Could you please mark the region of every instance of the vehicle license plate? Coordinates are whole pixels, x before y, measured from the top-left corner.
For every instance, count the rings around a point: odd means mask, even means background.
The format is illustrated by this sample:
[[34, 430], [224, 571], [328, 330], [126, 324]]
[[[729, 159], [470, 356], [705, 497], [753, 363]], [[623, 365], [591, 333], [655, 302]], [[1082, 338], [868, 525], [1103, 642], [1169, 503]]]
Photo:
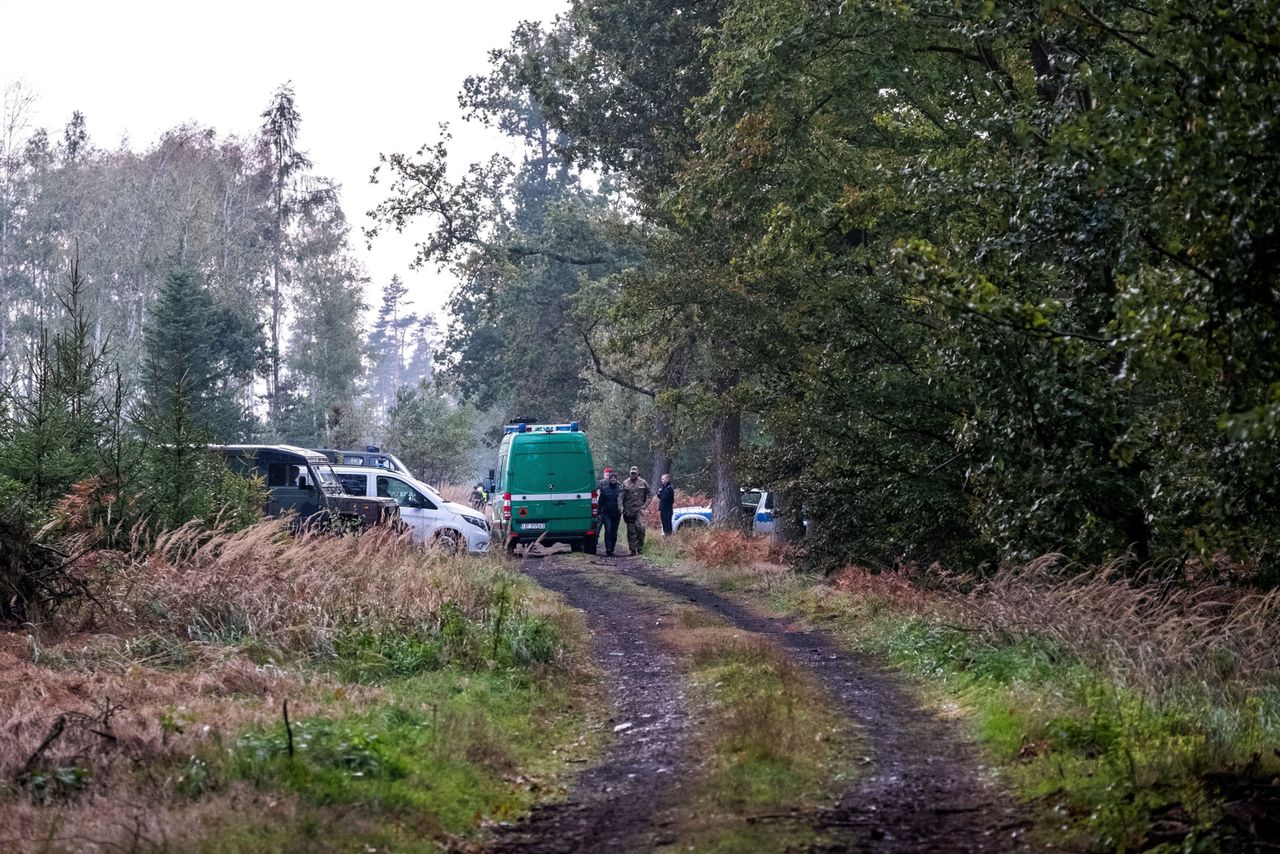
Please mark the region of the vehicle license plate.
[[546, 522], [534, 522], [532, 523], [522, 523], [522, 530], [545, 530], [546, 526]]

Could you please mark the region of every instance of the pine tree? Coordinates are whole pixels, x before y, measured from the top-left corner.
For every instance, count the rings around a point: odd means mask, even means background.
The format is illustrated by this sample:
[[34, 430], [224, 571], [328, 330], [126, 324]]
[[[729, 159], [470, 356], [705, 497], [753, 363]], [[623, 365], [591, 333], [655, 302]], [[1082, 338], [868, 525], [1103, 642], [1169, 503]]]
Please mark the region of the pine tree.
[[292, 86], [286, 82], [277, 89], [268, 108], [262, 114], [261, 139], [266, 152], [273, 217], [271, 236], [272, 261], [271, 280], [271, 308], [269, 322], [270, 338], [268, 392], [272, 423], [278, 420], [282, 403], [281, 374], [281, 335], [284, 313], [283, 295], [287, 277], [285, 246], [288, 227], [296, 212], [297, 204], [290, 187], [301, 172], [311, 167], [311, 161], [296, 147], [301, 120]]
[[73, 483], [97, 473], [98, 451], [104, 436], [105, 405], [102, 392], [108, 366], [104, 347], [95, 349], [85, 299], [85, 287], [78, 258], [73, 261], [67, 285], [56, 295], [65, 313], [64, 327], [50, 334], [49, 328], [42, 328], [28, 363], [28, 383], [12, 399], [13, 412], [0, 456], [0, 473], [26, 485], [31, 501], [42, 506], [66, 494]]
[[372, 372], [371, 393], [377, 407], [383, 411], [389, 411], [394, 404], [398, 390], [405, 384], [405, 359], [407, 332], [417, 321], [416, 315], [406, 311], [404, 304], [407, 289], [398, 275], [393, 277], [385, 288], [377, 320], [369, 338], [369, 347], [373, 364]]
[[149, 412], [165, 414], [181, 406], [183, 419], [216, 439], [237, 439], [249, 432], [249, 418], [237, 399], [238, 382], [253, 370], [256, 337], [233, 311], [218, 306], [189, 270], [173, 270], [161, 290], [145, 337], [146, 357], [142, 374]]

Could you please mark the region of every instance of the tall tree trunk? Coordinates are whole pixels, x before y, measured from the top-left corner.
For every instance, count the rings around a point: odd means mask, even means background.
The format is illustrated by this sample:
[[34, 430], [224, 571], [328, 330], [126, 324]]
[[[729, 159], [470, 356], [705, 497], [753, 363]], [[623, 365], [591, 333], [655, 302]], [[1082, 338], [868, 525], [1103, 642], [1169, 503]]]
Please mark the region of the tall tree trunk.
[[676, 442], [675, 437], [675, 425], [676, 413], [674, 405], [669, 409], [664, 409], [659, 402], [660, 392], [679, 388], [683, 381], [688, 359], [688, 341], [680, 341], [672, 349], [661, 379], [661, 386], [653, 395], [655, 407], [655, 424], [653, 474], [650, 484], [655, 487], [659, 483], [662, 475], [671, 473]]
[[740, 508], [740, 492], [736, 472], [736, 463], [741, 441], [741, 412], [735, 410], [718, 415], [712, 427], [711, 435], [714, 487], [712, 507], [713, 522], [718, 527], [740, 529], [744, 527], [744, 520]]
[[276, 230], [272, 264], [273, 270], [270, 334], [271, 341], [270, 366], [271, 374], [269, 388], [269, 408], [272, 425], [277, 424], [280, 410], [279, 392], [280, 382], [280, 326], [281, 304], [280, 272], [281, 266], [283, 209], [280, 194], [282, 190], [277, 190], [276, 209]]
[[673, 443], [673, 431], [670, 417], [659, 411], [655, 418], [654, 452], [650, 483], [655, 490], [660, 482], [662, 474], [670, 474], [673, 461], [671, 450]]

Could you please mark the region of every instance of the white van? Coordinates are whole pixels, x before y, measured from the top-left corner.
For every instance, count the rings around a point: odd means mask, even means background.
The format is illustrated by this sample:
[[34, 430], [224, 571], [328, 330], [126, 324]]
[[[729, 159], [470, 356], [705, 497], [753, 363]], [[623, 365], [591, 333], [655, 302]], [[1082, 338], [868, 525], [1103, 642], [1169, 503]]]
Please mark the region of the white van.
[[347, 494], [371, 497], [390, 497], [399, 504], [401, 520], [412, 527], [415, 543], [437, 545], [452, 552], [464, 548], [471, 552], [483, 552], [488, 549], [490, 537], [489, 524], [480, 513], [468, 507], [445, 500], [435, 490], [406, 474], [361, 466], [333, 466], [333, 470]]

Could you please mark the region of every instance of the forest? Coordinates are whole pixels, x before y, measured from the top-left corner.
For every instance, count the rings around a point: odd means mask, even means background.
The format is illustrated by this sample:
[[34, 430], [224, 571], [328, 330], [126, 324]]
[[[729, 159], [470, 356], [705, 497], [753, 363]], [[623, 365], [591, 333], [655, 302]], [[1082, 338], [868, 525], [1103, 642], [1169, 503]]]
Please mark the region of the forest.
[[[1275, 145], [1275, 51], [1264, 3], [1221, 14], [1204, 2], [1097, 8], [753, 2], [615, 2], [574, 4], [551, 25], [523, 24], [458, 93], [468, 120], [489, 124], [523, 145], [524, 158], [471, 161], [451, 148], [448, 127], [416, 152], [385, 154], [373, 175], [387, 196], [355, 234], [332, 182], [312, 173], [292, 88], [273, 93], [255, 137], [238, 140], [198, 126], [176, 127], [143, 152], [96, 149], [80, 113], [58, 135], [24, 126], [21, 85], [6, 94], [0, 229], [5, 481], [43, 503], [98, 470], [94, 460], [72, 460], [119, 431], [154, 447], [190, 435], [339, 446], [377, 442], [409, 456], [433, 481], [479, 476], [496, 426], [513, 417], [583, 421], [604, 464], [636, 464], [732, 506], [740, 486], [768, 486], [784, 497], [791, 538], [809, 521], [805, 549], [817, 565], [931, 563], [993, 566], [1055, 551], [1081, 561], [1233, 561], [1273, 577], [1277, 409]], [[394, 228], [417, 238], [417, 265], [437, 265], [457, 277], [445, 324], [413, 312], [397, 279], [383, 284], [375, 319], [364, 327], [364, 276], [349, 246]], [[434, 448], [403, 445], [425, 423], [441, 438]], [[189, 413], [172, 423], [175, 392]]]
[[419, 263], [447, 265], [460, 277], [444, 352], [445, 371], [467, 401], [547, 417], [575, 409], [611, 448], [638, 444], [617, 431], [640, 424], [660, 470], [710, 490], [727, 509], [741, 485], [767, 485], [785, 495], [793, 534], [803, 513], [810, 523], [805, 547], [816, 563], [995, 565], [1057, 551], [1075, 560], [1208, 566], [1221, 557], [1275, 579], [1277, 377], [1277, 48], [1270, 5], [1189, 2], [1080, 4], [613, 1], [575, 4], [551, 26], [521, 26], [458, 96], [470, 115], [526, 142], [524, 161], [459, 162], [446, 134], [414, 153], [385, 156], [381, 174], [389, 192], [373, 227], [420, 233]]
[[[186, 123], [145, 144], [102, 145], [79, 110], [59, 129], [35, 127], [26, 84], [6, 83], [0, 132], [0, 815], [0, 847], [23, 851], [830, 850], [1272, 851], [1280, 838], [1280, 485], [1280, 0], [1109, 0], [1036, 3], [921, 0], [568, 0], [552, 20], [524, 22], [456, 78], [459, 121], [423, 116], [420, 148], [385, 150], [368, 168], [380, 201], [357, 212], [308, 156], [307, 91], [267, 84], [247, 135]], [[492, 466], [504, 423], [580, 423], [600, 467], [673, 476], [681, 503], [710, 495], [713, 526], [659, 536], [656, 506], [642, 554], [451, 554], [383, 526], [338, 536], [263, 517], [264, 483], [230, 473], [208, 444], [381, 445], [423, 481], [459, 497]], [[431, 270], [453, 283], [445, 310], [432, 312], [400, 275], [373, 282], [357, 253], [395, 234], [412, 239], [402, 272]], [[771, 496], [776, 528], [754, 536], [739, 508], [744, 489]], [[510, 155], [460, 145], [459, 120], [497, 135]], [[473, 527], [501, 532], [501, 504]]]

